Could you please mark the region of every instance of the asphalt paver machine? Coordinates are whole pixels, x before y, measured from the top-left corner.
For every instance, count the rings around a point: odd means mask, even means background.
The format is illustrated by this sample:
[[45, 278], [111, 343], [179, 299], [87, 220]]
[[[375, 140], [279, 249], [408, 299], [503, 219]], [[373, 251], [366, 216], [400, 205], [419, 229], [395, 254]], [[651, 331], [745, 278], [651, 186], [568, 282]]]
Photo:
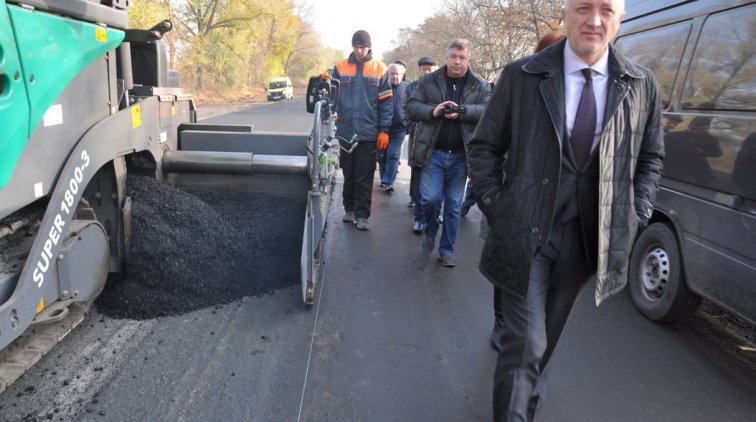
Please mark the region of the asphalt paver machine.
[[[126, 175], [136, 171], [181, 186], [206, 188], [230, 182], [275, 191], [284, 191], [307, 197], [301, 259], [302, 292], [305, 303], [312, 303], [322, 257], [322, 241], [331, 191], [337, 145], [332, 144], [334, 129], [331, 112], [338, 86], [319, 76], [308, 93], [308, 106], [315, 115], [312, 134], [259, 133], [248, 127], [197, 124], [193, 97], [171, 83], [162, 35], [173, 27], [169, 20], [146, 30], [127, 28], [128, 0], [0, 0], [0, 362], [0, 392], [47, 351], [77, 323], [51, 324], [81, 317], [81, 304], [90, 303], [103, 289], [108, 273], [122, 270], [132, 234], [131, 201], [126, 192]], [[29, 339], [19, 346], [21, 337]]]

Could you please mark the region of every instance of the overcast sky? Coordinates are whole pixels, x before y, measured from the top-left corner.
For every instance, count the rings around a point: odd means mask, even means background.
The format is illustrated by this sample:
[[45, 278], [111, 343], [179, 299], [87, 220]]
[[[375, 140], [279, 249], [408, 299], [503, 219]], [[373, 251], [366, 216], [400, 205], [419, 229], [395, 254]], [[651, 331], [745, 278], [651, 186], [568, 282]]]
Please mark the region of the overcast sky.
[[355, 0], [297, 0], [301, 3], [310, 5], [312, 10], [311, 19], [325, 46], [340, 49], [345, 52], [351, 52], [351, 36], [356, 30], [363, 29], [370, 33], [374, 55], [380, 59], [383, 52], [393, 49], [399, 33], [399, 29], [405, 27], [415, 28], [439, 10], [441, 1], [437, 0], [379, 0], [371, 2]]

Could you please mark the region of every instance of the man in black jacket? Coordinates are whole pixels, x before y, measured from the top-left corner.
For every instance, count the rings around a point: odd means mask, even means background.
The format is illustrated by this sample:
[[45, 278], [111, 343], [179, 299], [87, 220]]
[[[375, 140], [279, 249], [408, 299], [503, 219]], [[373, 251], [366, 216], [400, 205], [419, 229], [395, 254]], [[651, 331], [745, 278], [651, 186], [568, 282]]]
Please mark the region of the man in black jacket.
[[[595, 274], [597, 304], [621, 290], [627, 282], [628, 255], [637, 231], [651, 217], [664, 155], [661, 122], [661, 101], [653, 73], [628, 61], [609, 43], [616, 34], [624, 12], [624, 0], [566, 0], [563, 15], [567, 39], [551, 46], [537, 54], [511, 63], [502, 73], [490, 103], [469, 144], [470, 171], [479, 206], [487, 217], [490, 227], [480, 263], [481, 272], [504, 291], [504, 334], [494, 377], [493, 411], [495, 421], [533, 421], [538, 399], [535, 386], [554, 349], [580, 288]], [[507, 154], [504, 182], [501, 176], [503, 156]]]
[[456, 264], [453, 258], [454, 246], [467, 173], [466, 145], [491, 95], [489, 83], [469, 69], [471, 46], [469, 40], [455, 39], [447, 47], [446, 65], [434, 72], [423, 77], [407, 102], [409, 118], [418, 122], [413, 147], [412, 157], [413, 164], [422, 168], [420, 187], [421, 204], [425, 221], [425, 238], [422, 245], [424, 254], [429, 255], [435, 247], [435, 238], [439, 228], [438, 216], [443, 202], [443, 228], [439, 248], [439, 254], [442, 265], [453, 268]]
[[[420, 203], [420, 177], [422, 168], [412, 164], [412, 152], [414, 141], [415, 131], [417, 123], [409, 117], [406, 109], [407, 101], [418, 84], [419, 80], [411, 82], [407, 88], [405, 95], [405, 100], [402, 106], [402, 111], [404, 124], [408, 132], [408, 164], [411, 170], [410, 185], [410, 200], [408, 206], [414, 209], [414, 219], [413, 232], [416, 234], [422, 234], [425, 228], [425, 222]], [[421, 77], [437, 70], [438, 68], [435, 60], [429, 57], [425, 56], [418, 59], [418, 65]]]

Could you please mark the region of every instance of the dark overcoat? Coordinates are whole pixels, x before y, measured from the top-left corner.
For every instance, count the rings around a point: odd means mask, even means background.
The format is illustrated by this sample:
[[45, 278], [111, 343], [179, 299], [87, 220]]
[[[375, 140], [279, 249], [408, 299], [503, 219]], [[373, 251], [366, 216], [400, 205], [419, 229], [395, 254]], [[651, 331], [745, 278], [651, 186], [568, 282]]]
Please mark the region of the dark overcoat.
[[[515, 61], [506, 67], [497, 83], [492, 97], [468, 145], [469, 174], [473, 181], [479, 207], [487, 216], [490, 228], [480, 263], [480, 270], [492, 283], [511, 291], [526, 294], [532, 260], [538, 247], [546, 242], [553, 226], [565, 136], [565, 97], [563, 55], [565, 40], [532, 56]], [[629, 61], [610, 45], [606, 108], [598, 150], [599, 158], [598, 245], [595, 299], [597, 304], [626, 286], [629, 254], [640, 223], [650, 218], [661, 172], [664, 153], [661, 101], [656, 80], [649, 70]], [[502, 165], [506, 175], [502, 181]]]

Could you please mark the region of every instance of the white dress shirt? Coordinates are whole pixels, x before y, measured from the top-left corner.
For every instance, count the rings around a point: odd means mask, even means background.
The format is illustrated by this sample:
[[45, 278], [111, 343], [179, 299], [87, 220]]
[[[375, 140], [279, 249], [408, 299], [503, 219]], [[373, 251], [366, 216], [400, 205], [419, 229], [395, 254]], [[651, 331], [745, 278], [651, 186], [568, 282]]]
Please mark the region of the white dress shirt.
[[581, 74], [581, 70], [588, 67], [592, 68], [593, 87], [595, 96], [597, 117], [596, 126], [591, 152], [597, 147], [603, 127], [603, 123], [606, 104], [608, 72], [608, 48], [597, 62], [589, 67], [572, 49], [567, 41], [564, 50], [565, 103], [567, 134], [571, 136], [578, 107], [583, 87], [586, 81], [585, 77]]

